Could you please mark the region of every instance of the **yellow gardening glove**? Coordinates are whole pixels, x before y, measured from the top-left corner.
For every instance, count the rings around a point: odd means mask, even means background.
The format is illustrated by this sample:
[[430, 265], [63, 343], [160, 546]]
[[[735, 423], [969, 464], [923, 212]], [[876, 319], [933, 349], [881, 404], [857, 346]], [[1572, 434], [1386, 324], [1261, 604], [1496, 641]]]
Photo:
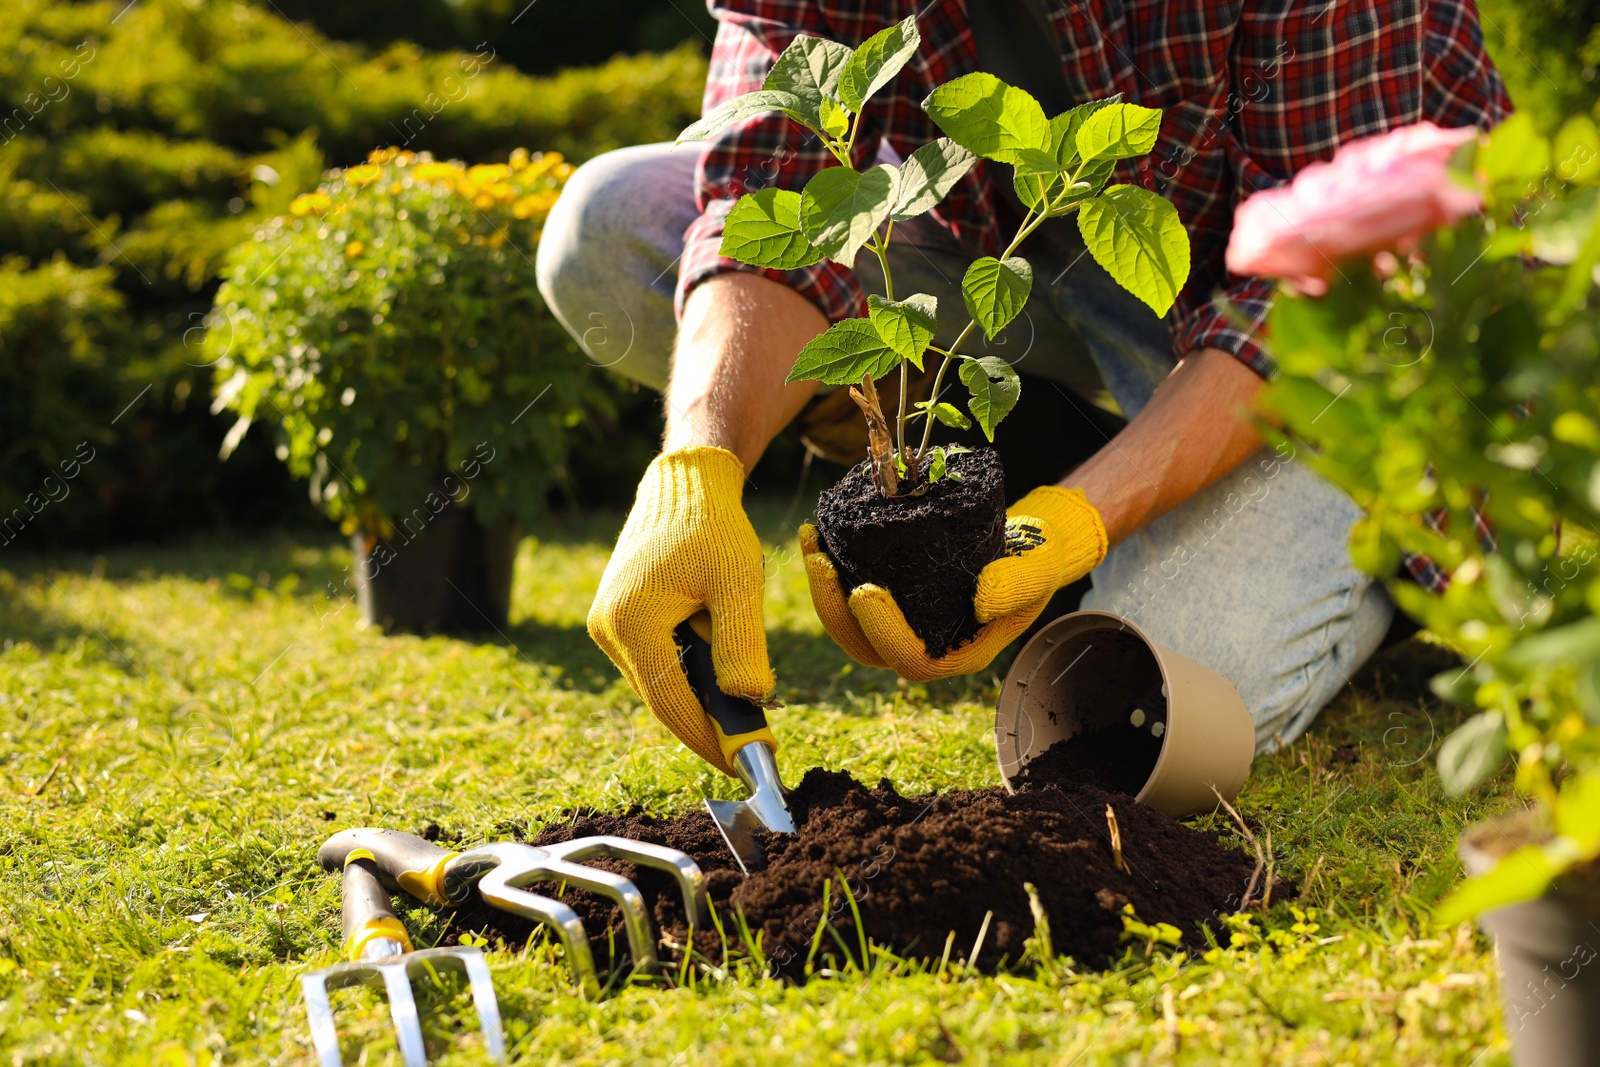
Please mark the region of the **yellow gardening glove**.
[[867, 583], [845, 593], [832, 560], [820, 547], [816, 528], [809, 523], [800, 528], [801, 545], [814, 605], [826, 630], [847, 653], [865, 665], [890, 668], [909, 681], [919, 682], [982, 670], [1038, 617], [1056, 590], [1086, 574], [1104, 559], [1109, 542], [1101, 517], [1080, 490], [1046, 485], [1030, 492], [1007, 511], [1005, 555], [981, 569], [974, 598], [974, 612], [982, 626], [971, 640], [941, 657], [931, 658], [887, 589]]
[[703, 608], [710, 613], [712, 656], [718, 687], [726, 693], [760, 702], [770, 696], [776, 683], [768, 660], [762, 605], [764, 575], [760, 543], [741, 505], [744, 467], [732, 453], [716, 447], [691, 447], [663, 454], [653, 461], [640, 483], [635, 502], [606, 569], [587, 619], [588, 631], [653, 712], [684, 743], [718, 769], [732, 774], [716, 735], [681, 666], [673, 629]]

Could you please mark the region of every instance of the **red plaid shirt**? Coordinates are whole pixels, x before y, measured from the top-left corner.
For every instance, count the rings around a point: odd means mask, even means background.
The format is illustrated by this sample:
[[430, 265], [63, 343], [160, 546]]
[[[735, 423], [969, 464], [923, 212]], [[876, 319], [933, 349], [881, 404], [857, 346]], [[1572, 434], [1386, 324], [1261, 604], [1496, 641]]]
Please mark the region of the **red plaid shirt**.
[[[1253, 191], [1283, 183], [1309, 163], [1327, 159], [1341, 143], [1427, 118], [1442, 126], [1492, 125], [1510, 112], [1510, 102], [1483, 45], [1473, 0], [1360, 0], [1339, 4], [1252, 0], [1232, 4], [1170, 3], [1160, 0], [1043, 0], [1069, 87], [1082, 102], [1122, 93], [1127, 100], [1165, 111], [1160, 137], [1151, 155], [1122, 164], [1119, 179], [1159, 191], [1173, 201], [1191, 235], [1193, 270], [1167, 320], [1179, 356], [1207, 346], [1227, 350], [1265, 376], [1271, 360], [1256, 334], [1271, 304], [1272, 282], [1227, 274], [1222, 262], [1235, 204]], [[778, 55], [799, 32], [854, 45], [916, 11], [923, 45], [904, 70], [871, 100], [856, 148], [857, 165], [871, 163], [883, 139], [903, 158], [941, 133], [918, 105], [936, 86], [978, 69], [978, 54], [966, 15], [966, 0], [775, 0], [710, 0], [719, 25], [703, 103], [706, 110], [759, 87]], [[834, 321], [865, 314], [865, 294], [851, 269], [829, 262], [790, 272], [763, 271], [717, 255], [724, 219], [738, 195], [771, 185], [798, 190], [832, 159], [805, 129], [773, 112], [736, 125], [705, 145], [697, 174], [698, 219], [687, 230], [678, 286], [678, 304], [701, 281], [725, 270], [758, 271], [787, 283]], [[1007, 207], [994, 182], [1010, 180], [1009, 169], [981, 161], [936, 210], [936, 217], [959, 238], [992, 255], [1010, 235], [999, 232]], [[1258, 329], [1241, 330], [1220, 311], [1214, 295], [1222, 296]]]

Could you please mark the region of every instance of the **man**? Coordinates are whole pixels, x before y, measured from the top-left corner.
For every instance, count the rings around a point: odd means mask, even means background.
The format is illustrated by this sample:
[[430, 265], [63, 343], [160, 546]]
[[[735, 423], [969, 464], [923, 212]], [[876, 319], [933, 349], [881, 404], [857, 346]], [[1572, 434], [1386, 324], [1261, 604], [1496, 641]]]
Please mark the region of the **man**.
[[[1307, 5], [1281, 0], [1217, 4], [1089, 0], [746, 0], [711, 2], [718, 25], [704, 108], [755, 89], [796, 32], [856, 44], [916, 10], [922, 48], [869, 106], [855, 162], [898, 161], [939, 133], [917, 104], [937, 85], [981, 68], [1034, 92], [1049, 113], [1112, 94], [1164, 112], [1161, 135], [1151, 156], [1124, 164], [1118, 178], [1158, 190], [1176, 204], [1192, 239], [1193, 271], [1164, 323], [1116, 285], [1088, 256], [1071, 224], [1049, 223], [1021, 250], [1034, 264], [1034, 294], [1014, 366], [1030, 378], [1023, 397], [1052, 387], [1081, 410], [1103, 390], [1130, 421], [1085, 462], [1023, 497], [1007, 514], [1043, 531], [1031, 548], [984, 571], [974, 607], [984, 631], [940, 660], [928, 657], [884, 589], [843, 590], [808, 527], [801, 538], [817, 609], [831, 635], [855, 658], [921, 680], [980, 670], [1041, 612], [1037, 590], [1093, 578], [1081, 605], [1130, 616], [1159, 643], [1222, 672], [1238, 686], [1264, 748], [1294, 740], [1381, 641], [1395, 610], [1381, 586], [1351, 565], [1346, 539], [1359, 510], [1291, 452], [1263, 448], [1248, 411], [1273, 363], [1256, 327], [1272, 299], [1269, 282], [1227, 275], [1221, 263], [1235, 204], [1355, 139], [1428, 118], [1441, 126], [1494, 125], [1511, 107], [1484, 49], [1472, 0], [1391, 0]], [[762, 626], [760, 546], [739, 502], [743, 477], [774, 436], [814, 401], [815, 383], [783, 383], [799, 349], [835, 320], [865, 313], [864, 291], [883, 291], [872, 255], [851, 270], [826, 262], [794, 272], [761, 271], [717, 256], [723, 218], [739, 194], [769, 185], [799, 190], [829, 157], [800, 127], [774, 113], [739, 124], [702, 146], [646, 146], [609, 153], [579, 168], [548, 222], [539, 253], [540, 288], [594, 360], [666, 392], [664, 451], [647, 472], [590, 614], [590, 630], [656, 714], [715, 767], [728, 768], [676, 662], [672, 628], [702, 607], [709, 611], [719, 687], [758, 700], [774, 690]], [[965, 265], [1003, 245], [1018, 218], [1007, 168], [979, 164], [932, 215], [896, 229], [890, 260], [898, 290], [931, 292], [951, 314], [935, 343], [950, 344]]]

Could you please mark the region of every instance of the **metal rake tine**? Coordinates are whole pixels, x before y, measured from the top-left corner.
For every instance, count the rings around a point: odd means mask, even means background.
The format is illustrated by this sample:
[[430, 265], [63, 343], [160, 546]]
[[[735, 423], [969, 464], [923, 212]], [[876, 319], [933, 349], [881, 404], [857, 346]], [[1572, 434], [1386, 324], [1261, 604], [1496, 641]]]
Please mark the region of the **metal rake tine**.
[[653, 934], [643, 896], [633, 882], [616, 874], [546, 855], [534, 868], [514, 876], [519, 885], [538, 880], [563, 880], [606, 897], [616, 902], [623, 914], [626, 935], [636, 969], [653, 972], [658, 964]]
[[476, 1008], [488, 1058], [501, 1063], [504, 1058], [503, 1028], [491, 975], [481, 950], [472, 946], [452, 946], [415, 951], [403, 958], [409, 978], [414, 979], [424, 972], [431, 974], [436, 965], [447, 963], [464, 974]]
[[530, 892], [510, 883], [508, 879], [527, 871], [530, 858], [542, 862], [547, 856], [536, 848], [508, 843], [498, 843], [480, 847], [464, 854], [456, 862], [478, 863], [497, 858], [498, 865], [481, 876], [477, 884], [481, 896], [489, 905], [543, 923], [556, 934], [565, 949], [567, 961], [582, 994], [591, 999], [599, 995], [599, 985], [586, 931], [577, 913], [569, 906], [557, 900]]
[[558, 858], [578, 862], [597, 857], [629, 860], [639, 865], [661, 870], [673, 876], [679, 887], [687, 916], [700, 929], [710, 920], [705, 875], [692, 857], [677, 849], [615, 836], [603, 835], [576, 839], [554, 845], [540, 846]]

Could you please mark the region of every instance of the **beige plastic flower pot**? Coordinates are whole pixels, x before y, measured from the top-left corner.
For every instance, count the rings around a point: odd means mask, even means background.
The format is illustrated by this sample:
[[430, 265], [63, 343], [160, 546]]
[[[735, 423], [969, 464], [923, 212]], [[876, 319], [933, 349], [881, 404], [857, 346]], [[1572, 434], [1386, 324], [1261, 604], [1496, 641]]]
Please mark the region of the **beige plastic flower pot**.
[[1160, 740], [1159, 751], [1136, 799], [1174, 818], [1211, 811], [1217, 807], [1217, 792], [1231, 801], [1247, 778], [1255, 748], [1254, 724], [1233, 684], [1222, 675], [1156, 644], [1134, 622], [1109, 612], [1081, 611], [1058, 618], [1039, 631], [1020, 652], [1001, 686], [994, 738], [1000, 769], [1008, 790], [1014, 790], [1013, 779], [1027, 763], [1058, 742], [1087, 737], [1107, 729], [1145, 730]]

